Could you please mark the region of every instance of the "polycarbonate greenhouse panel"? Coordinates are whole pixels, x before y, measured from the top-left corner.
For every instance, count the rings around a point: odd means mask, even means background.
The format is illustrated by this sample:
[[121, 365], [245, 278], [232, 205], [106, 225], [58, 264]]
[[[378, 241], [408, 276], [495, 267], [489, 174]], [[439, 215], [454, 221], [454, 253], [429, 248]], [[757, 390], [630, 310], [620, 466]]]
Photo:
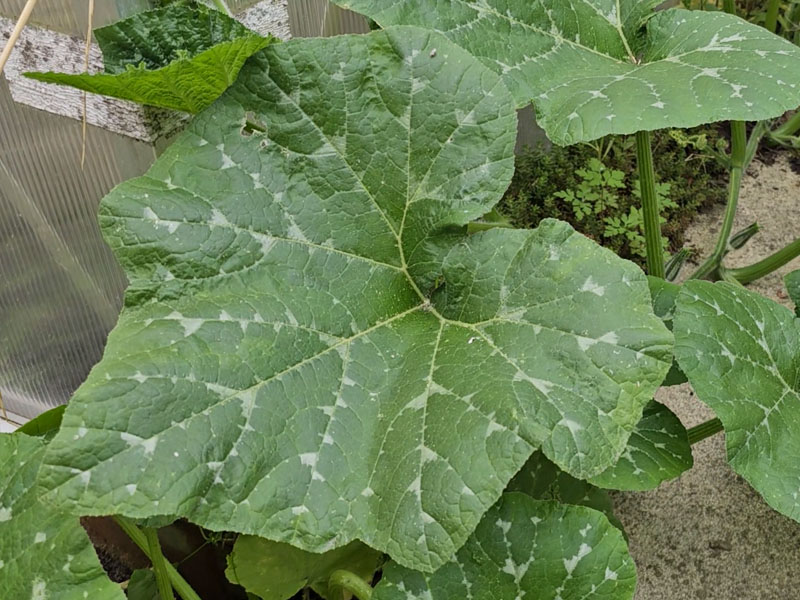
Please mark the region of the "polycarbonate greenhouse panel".
[[[151, 145], [95, 127], [88, 127], [86, 164], [80, 169], [81, 122], [14, 103], [5, 80], [0, 76], [0, 393], [9, 418], [22, 421], [67, 401], [102, 355], [107, 334], [117, 320], [126, 280], [100, 234], [96, 218], [97, 203], [115, 184], [144, 172], [158, 153]], [[319, 0], [292, 0], [289, 4], [291, 34], [298, 37], [367, 32], [369, 28], [364, 18]], [[87, 0], [50, 0], [39, 2], [29, 23], [81, 39], [86, 34], [88, 15]], [[101, 26], [153, 5], [149, 0], [99, 0], [95, 2], [94, 27]], [[0, 0], [0, 17], [15, 21], [26, 0]], [[229, 0], [234, 14], [258, 4], [258, 0]]]
[[151, 146], [92, 127], [88, 131], [85, 169], [80, 168], [81, 123], [13, 103], [4, 80], [0, 84], [0, 391], [7, 411], [28, 418], [66, 401], [101, 355], [107, 332], [116, 321], [126, 280], [99, 233], [95, 215], [99, 199], [118, 182], [143, 172], [156, 155]]

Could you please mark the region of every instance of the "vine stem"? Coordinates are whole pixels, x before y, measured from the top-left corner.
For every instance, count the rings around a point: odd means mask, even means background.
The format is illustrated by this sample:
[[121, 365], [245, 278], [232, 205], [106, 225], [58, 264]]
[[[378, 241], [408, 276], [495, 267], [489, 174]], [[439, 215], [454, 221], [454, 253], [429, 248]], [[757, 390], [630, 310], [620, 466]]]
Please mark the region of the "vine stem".
[[689, 444], [693, 445], [724, 430], [722, 423], [717, 417], [689, 429], [687, 432], [688, 436]]
[[765, 21], [764, 27], [770, 32], [775, 33], [777, 29], [777, 21], [780, 5], [780, 0], [769, 0], [767, 6]]
[[783, 138], [789, 138], [795, 134], [800, 128], [800, 109], [793, 116], [773, 131], [771, 135], [779, 140]]
[[663, 249], [661, 240], [660, 211], [655, 185], [655, 178], [650, 135], [649, 131], [641, 131], [636, 133], [637, 160], [640, 183], [646, 251], [646, 265], [648, 274], [663, 279], [665, 275]]
[[161, 600], [174, 600], [174, 596], [172, 586], [166, 568], [166, 560], [163, 554], [158, 538], [157, 529], [148, 527], [143, 529], [150, 553], [150, 557], [155, 575], [158, 592]]
[[745, 123], [741, 121], [731, 121], [732, 144], [727, 205], [721, 229], [714, 249], [711, 254], [692, 275], [690, 279], [698, 279], [706, 277], [719, 269], [727, 249], [737, 209], [747, 151], [747, 140]]
[[[128, 518], [121, 516], [114, 516], [113, 519], [131, 540], [136, 544], [149, 559], [153, 562], [149, 545], [146, 534], [134, 523]], [[165, 569], [171, 585], [178, 594], [184, 600], [201, 600], [200, 596], [196, 593], [170, 562], [164, 561]]]
[[357, 575], [347, 570], [340, 569], [332, 572], [329, 579], [328, 585], [333, 600], [342, 600], [344, 597], [344, 592], [348, 592], [359, 600], [371, 600], [372, 596], [372, 587], [363, 579]]
[[0, 74], [1, 74], [22, 31], [26, 25], [35, 6], [38, 0], [28, 0], [25, 5], [15, 26], [0, 56]]
[[782, 249], [759, 262], [744, 267], [727, 269], [727, 273], [741, 283], [746, 284], [761, 278], [778, 269], [800, 255], [800, 237]]
[[231, 11], [223, 0], [212, 0], [214, 5], [216, 6], [219, 11], [231, 17]]

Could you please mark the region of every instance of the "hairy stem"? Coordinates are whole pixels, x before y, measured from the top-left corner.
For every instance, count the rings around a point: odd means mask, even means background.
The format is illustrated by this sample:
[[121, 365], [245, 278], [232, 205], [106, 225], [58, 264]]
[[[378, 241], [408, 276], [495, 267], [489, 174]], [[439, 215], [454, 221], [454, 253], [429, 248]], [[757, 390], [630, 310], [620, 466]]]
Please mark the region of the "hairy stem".
[[727, 205], [721, 229], [714, 249], [711, 254], [700, 266], [690, 278], [697, 279], [706, 277], [716, 272], [720, 266], [727, 249], [737, 209], [747, 148], [747, 143], [745, 123], [741, 121], [731, 121], [732, 142], [731, 159]]
[[764, 27], [770, 32], [775, 33], [777, 28], [777, 20], [780, 4], [780, 0], [768, 0]]
[[328, 584], [332, 600], [343, 600], [345, 592], [349, 592], [353, 596], [359, 600], [370, 600], [372, 596], [372, 587], [360, 577], [349, 571], [341, 569], [331, 573]]
[[637, 156], [640, 184], [646, 248], [646, 265], [648, 274], [664, 279], [665, 273], [663, 251], [661, 239], [660, 212], [656, 190], [650, 135], [649, 131], [641, 131], [636, 133], [636, 140]]
[[[142, 551], [152, 562], [153, 560], [146, 535], [139, 527], [128, 518], [120, 516], [116, 516], [112, 518], [128, 536]], [[169, 578], [171, 585], [178, 594], [182, 600], [201, 600], [200, 596], [194, 591], [173, 565], [165, 561], [165, 569]]]
[[782, 249], [759, 262], [745, 267], [728, 269], [726, 272], [743, 284], [749, 283], [765, 276], [780, 268], [792, 260], [800, 255], [800, 237]]
[[689, 429], [687, 432], [690, 445], [693, 445], [724, 430], [722, 423], [717, 417]]
[[156, 529], [148, 527], [143, 529], [149, 551], [149, 555], [155, 575], [158, 592], [161, 600], [174, 600], [174, 596], [171, 583], [166, 568], [167, 562], [162, 552]]

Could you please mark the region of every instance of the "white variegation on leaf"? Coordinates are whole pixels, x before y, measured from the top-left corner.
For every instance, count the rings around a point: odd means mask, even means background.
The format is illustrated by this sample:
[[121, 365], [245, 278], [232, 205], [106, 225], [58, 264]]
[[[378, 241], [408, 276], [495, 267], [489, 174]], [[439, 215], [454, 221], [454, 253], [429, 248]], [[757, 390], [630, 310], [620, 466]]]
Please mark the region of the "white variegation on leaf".
[[125, 596], [121, 589], [106, 576], [93, 547], [77, 516], [58, 511], [39, 501], [40, 490], [37, 481], [46, 443], [43, 439], [17, 433], [13, 434], [0, 434], [0, 559], [0, 592], [4, 600], [42, 600], [46, 599], [73, 600], [97, 599], [102, 600], [124, 600]]
[[253, 534], [318, 553], [361, 540], [412, 568], [431, 571], [451, 558], [536, 448], [578, 478], [598, 474], [616, 461], [671, 360], [672, 336], [653, 313], [646, 279], [639, 269], [558, 222], [548, 220], [536, 231], [495, 230], [468, 237], [465, 224], [491, 210], [513, 175], [514, 103], [498, 76], [442, 36], [411, 27], [359, 36], [294, 41], [270, 46], [247, 62], [237, 83], [193, 123], [146, 175], [117, 187], [103, 202], [100, 216], [105, 235], [131, 280], [124, 311], [103, 358], [69, 404], [43, 473], [50, 501], [82, 514], [181, 515], [209, 529]]
[[729, 461], [732, 467], [760, 492], [772, 508], [800, 522], [800, 359], [800, 322], [790, 310], [758, 294], [728, 283], [714, 284], [694, 281], [685, 285], [677, 300], [674, 327], [676, 339], [676, 357], [700, 399], [711, 407], [724, 425]]
[[608, 134], [624, 134], [669, 127], [689, 127], [721, 120], [757, 120], [775, 117], [800, 104], [800, 48], [758, 26], [724, 13], [675, 9], [652, 13], [661, 0], [405, 0], [396, 3], [383, 0], [335, 0], [338, 5], [366, 14], [384, 26], [400, 24], [416, 25], [439, 31], [475, 55], [502, 76], [520, 108], [533, 102], [539, 123], [552, 141], [564, 145], [595, 139]]
[[528, 600], [629, 600], [633, 597], [636, 581], [636, 570], [621, 531], [612, 526], [603, 514], [587, 507], [563, 505], [552, 501], [537, 501], [522, 493], [507, 493], [485, 516], [474, 533], [453, 559], [430, 576], [389, 563], [384, 569], [383, 577], [374, 590], [373, 600], [451, 600], [456, 599], [507, 600], [524, 598]]

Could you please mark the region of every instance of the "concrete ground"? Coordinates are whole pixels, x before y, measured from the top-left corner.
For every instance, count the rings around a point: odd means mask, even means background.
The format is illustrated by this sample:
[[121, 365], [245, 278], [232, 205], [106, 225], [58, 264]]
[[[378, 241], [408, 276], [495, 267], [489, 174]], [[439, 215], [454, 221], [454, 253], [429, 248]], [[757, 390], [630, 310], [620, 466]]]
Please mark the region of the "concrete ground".
[[[639, 583], [635, 600], [800, 600], [800, 524], [774, 512], [746, 482], [732, 471], [725, 458], [724, 436], [720, 434], [693, 446], [695, 465], [691, 471], [651, 492], [614, 494], [617, 512], [629, 536], [630, 548], [638, 566]], [[769, 166], [754, 161], [745, 180], [734, 232], [756, 220], [763, 229], [745, 248], [729, 256], [726, 265], [739, 266], [759, 260], [800, 236], [800, 176], [793, 172], [784, 156]], [[661, 389], [656, 399], [666, 403], [689, 428], [714, 416], [694, 395], [687, 385]], [[715, 243], [723, 209], [699, 216], [687, 233], [687, 242], [705, 257]], [[748, 286], [764, 295], [789, 306], [782, 279], [785, 274], [800, 267], [800, 260], [796, 260], [779, 271]]]

